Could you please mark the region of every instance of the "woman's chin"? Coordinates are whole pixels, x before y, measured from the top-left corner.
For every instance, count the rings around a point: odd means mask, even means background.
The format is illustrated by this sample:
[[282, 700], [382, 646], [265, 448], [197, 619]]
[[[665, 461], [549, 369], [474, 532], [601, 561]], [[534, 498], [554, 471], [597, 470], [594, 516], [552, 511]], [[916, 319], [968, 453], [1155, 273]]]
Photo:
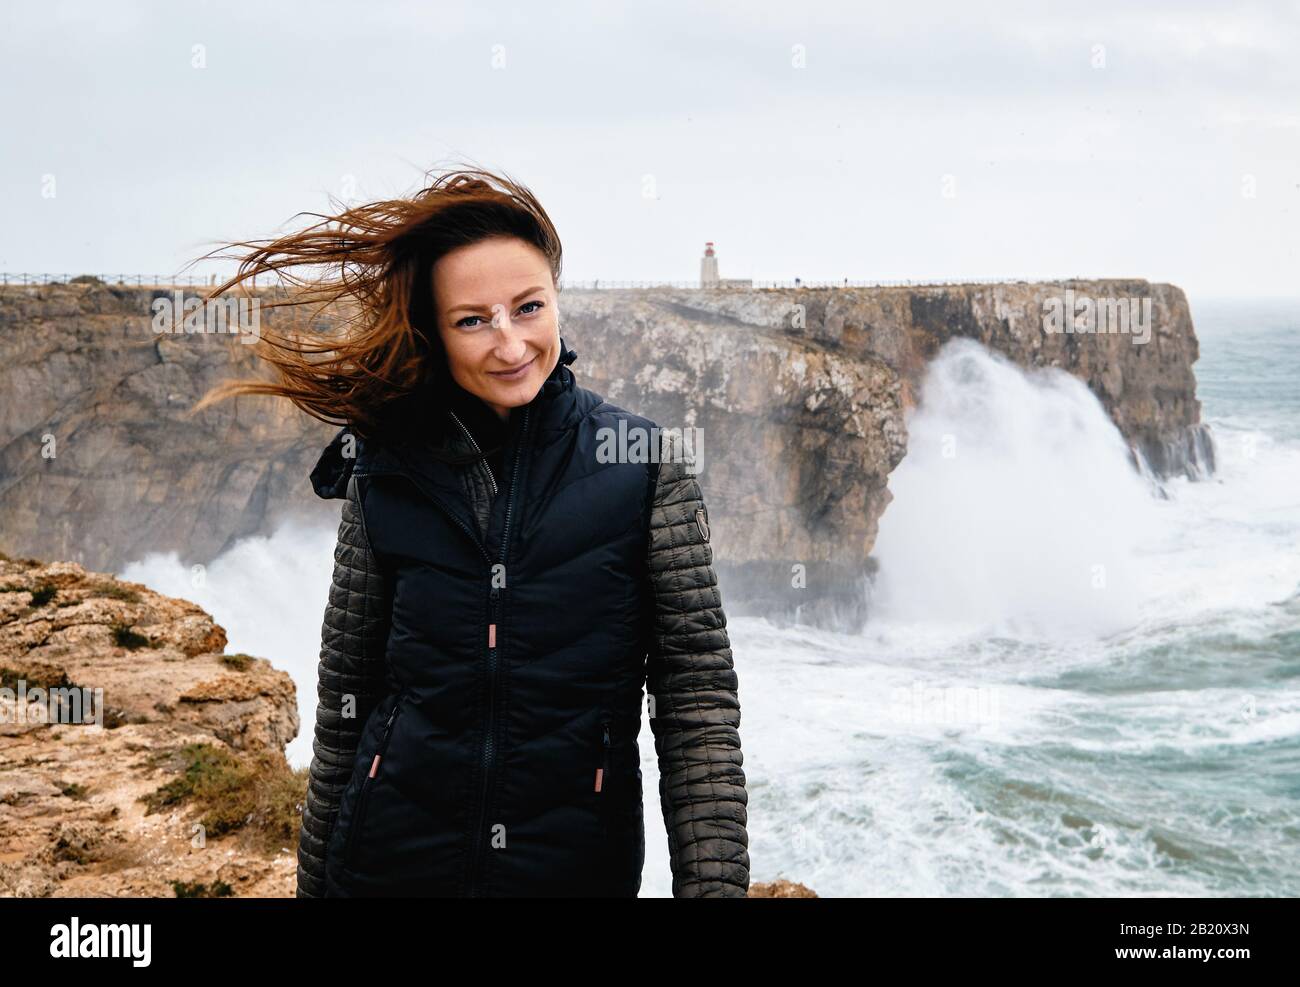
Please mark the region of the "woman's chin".
[[511, 407], [528, 403], [536, 394], [540, 387], [540, 381], [536, 372], [532, 370], [517, 381], [492, 380], [489, 385], [490, 401], [495, 404]]

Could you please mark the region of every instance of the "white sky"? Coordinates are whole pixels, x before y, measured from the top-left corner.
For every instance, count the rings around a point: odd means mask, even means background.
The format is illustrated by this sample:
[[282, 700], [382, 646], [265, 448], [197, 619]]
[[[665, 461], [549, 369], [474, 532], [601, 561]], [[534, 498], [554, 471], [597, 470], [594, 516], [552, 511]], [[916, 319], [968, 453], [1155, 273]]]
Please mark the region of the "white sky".
[[[658, 2], [634, 7], [607, 2], [220, 3], [6, 3], [0, 13], [0, 82], [7, 97], [0, 137], [0, 271], [173, 273], [217, 240], [259, 238], [283, 229], [296, 211], [328, 209], [328, 194], [358, 201], [412, 191], [426, 169], [461, 160], [508, 172], [534, 188], [561, 231], [567, 279], [695, 279], [704, 240], [716, 241], [723, 277], [834, 279], [1128, 276], [1170, 281], [1200, 295], [1295, 295], [1300, 231], [1300, 3], [1067, 3]], [[193, 45], [204, 45], [207, 67], [192, 68]], [[793, 68], [796, 46], [803, 46], [807, 65]], [[943, 196], [943, 176], [953, 176], [954, 197]]]

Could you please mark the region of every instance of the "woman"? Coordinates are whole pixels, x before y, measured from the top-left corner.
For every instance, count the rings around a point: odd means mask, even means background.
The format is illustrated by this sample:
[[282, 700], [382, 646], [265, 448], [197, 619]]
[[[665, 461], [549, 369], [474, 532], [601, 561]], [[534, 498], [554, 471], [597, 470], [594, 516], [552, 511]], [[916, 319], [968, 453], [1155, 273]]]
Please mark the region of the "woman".
[[[262, 273], [280, 274], [295, 290], [261, 307], [326, 312], [338, 324], [275, 337], [263, 329], [258, 346], [279, 380], [229, 382], [205, 397], [200, 407], [236, 392], [284, 395], [313, 417], [342, 426], [310, 475], [318, 496], [343, 500], [332, 587], [323, 625], [314, 749], [298, 854], [298, 896], [637, 896], [645, 857], [639, 745], [642, 687], [647, 689], [675, 897], [744, 897], [749, 883], [745, 777], [742, 769], [736, 677], [712, 560], [706, 509], [679, 437], [577, 385], [558, 317], [561, 241], [532, 192], [506, 177], [472, 169], [442, 176], [413, 197], [360, 206], [268, 243], [246, 243], [240, 269], [215, 295]], [[655, 442], [651, 456], [602, 454], [621, 429]], [[331, 279], [302, 280], [291, 273], [305, 267], [339, 272]]]

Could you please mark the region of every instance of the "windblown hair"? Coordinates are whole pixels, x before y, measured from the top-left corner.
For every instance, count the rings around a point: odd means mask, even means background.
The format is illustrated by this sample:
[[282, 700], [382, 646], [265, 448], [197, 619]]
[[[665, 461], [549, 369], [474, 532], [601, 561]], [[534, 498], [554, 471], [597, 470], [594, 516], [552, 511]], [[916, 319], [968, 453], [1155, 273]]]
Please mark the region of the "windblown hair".
[[269, 240], [232, 242], [198, 259], [232, 257], [231, 250], [242, 250], [236, 274], [207, 293], [204, 303], [259, 276], [272, 275], [280, 288], [260, 308], [288, 310], [286, 331], [261, 330], [252, 352], [271, 368], [274, 379], [228, 379], [207, 392], [192, 408], [190, 414], [238, 394], [263, 394], [287, 398], [308, 415], [330, 424], [347, 425], [364, 438], [403, 418], [410, 399], [446, 393], [452, 381], [436, 324], [432, 285], [432, 264], [454, 249], [494, 237], [516, 237], [533, 245], [548, 258], [555, 283], [560, 282], [562, 250], [556, 230], [532, 191], [507, 176], [474, 168], [442, 173], [414, 195], [345, 208], [335, 214], [297, 213], [320, 220], [305, 229]]

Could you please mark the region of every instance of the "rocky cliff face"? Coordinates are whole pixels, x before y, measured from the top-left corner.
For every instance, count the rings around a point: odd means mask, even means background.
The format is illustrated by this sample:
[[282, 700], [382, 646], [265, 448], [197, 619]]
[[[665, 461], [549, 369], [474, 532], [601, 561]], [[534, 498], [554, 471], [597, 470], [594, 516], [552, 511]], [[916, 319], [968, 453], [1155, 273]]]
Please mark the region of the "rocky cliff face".
[[250, 375], [248, 347], [218, 334], [155, 334], [151, 301], [172, 292], [82, 285], [57, 285], [36, 289], [0, 288], [0, 498], [0, 547], [11, 553], [73, 561], [92, 569], [113, 571], [151, 551], [177, 550], [186, 561], [208, 561], [242, 537], [270, 532], [283, 517], [305, 512], [337, 523], [337, 505], [331, 510], [312, 495], [306, 477], [333, 431], [285, 404], [258, 397], [242, 397], [190, 419], [183, 416], [204, 391], [224, 377]]
[[[1136, 281], [861, 289], [564, 291], [561, 298], [564, 337], [580, 354], [573, 368], [581, 384], [670, 428], [697, 428], [718, 569], [731, 612], [798, 613], [805, 619], [861, 618], [877, 525], [890, 499], [887, 477], [907, 452], [906, 416], [928, 361], [952, 337], [971, 337], [1025, 367], [1058, 367], [1083, 379], [1100, 399], [1142, 462], [1157, 474], [1203, 475], [1212, 468], [1212, 447], [1200, 421], [1193, 371], [1198, 345], [1184, 294], [1173, 286]], [[219, 336], [154, 334], [149, 321], [154, 290], [80, 285], [0, 289], [0, 493], [5, 503], [0, 542], [14, 552], [70, 559], [95, 568], [115, 568], [149, 550], [177, 550], [186, 561], [207, 561], [240, 537], [267, 533], [290, 512], [337, 521], [337, 505], [322, 504], [312, 493], [305, 477], [332, 431], [281, 403], [247, 397], [187, 420], [180, 415], [216, 379], [246, 370], [247, 351]], [[1067, 290], [1092, 299], [1150, 298], [1150, 335], [1044, 332], [1045, 310]]]
[[295, 890], [297, 828], [306, 775], [288, 769], [283, 747], [300, 729], [293, 681], [262, 658], [223, 654], [227, 635], [201, 608], [69, 563], [0, 558], [0, 895], [24, 897], [226, 895], [288, 896]]

